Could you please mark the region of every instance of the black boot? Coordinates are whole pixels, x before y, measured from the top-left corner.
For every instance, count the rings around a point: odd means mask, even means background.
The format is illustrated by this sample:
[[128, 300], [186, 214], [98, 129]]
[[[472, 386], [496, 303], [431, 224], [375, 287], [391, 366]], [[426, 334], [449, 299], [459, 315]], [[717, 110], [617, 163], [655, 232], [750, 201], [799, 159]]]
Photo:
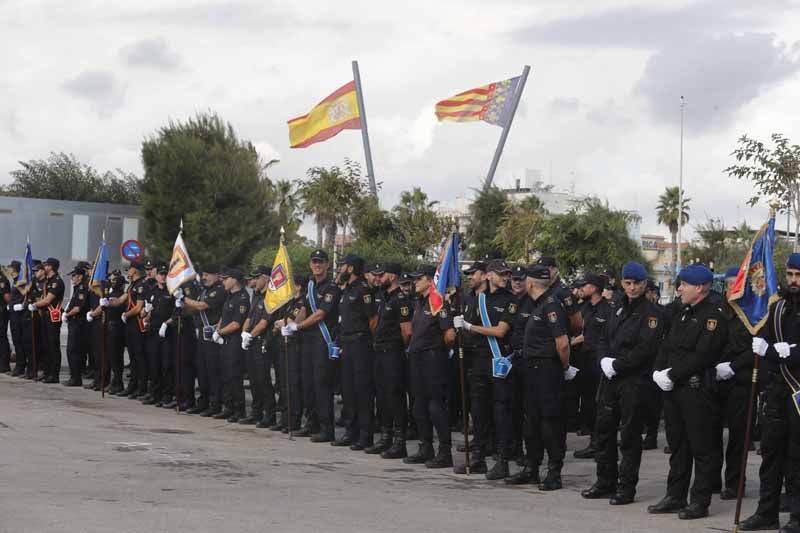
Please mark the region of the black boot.
[[598, 481], [588, 489], [586, 489], [581, 492], [581, 496], [586, 499], [602, 499], [611, 497], [616, 491], [616, 485]]
[[657, 449], [658, 445], [657, 438], [657, 433], [648, 433], [642, 441], [642, 450], [652, 450]]
[[557, 463], [548, 466], [548, 472], [543, 482], [539, 486], [539, 490], [546, 491], [552, 491], [562, 489], [561, 469], [561, 465]]
[[744, 531], [773, 530], [780, 528], [778, 516], [772, 517], [768, 517], [757, 513], [740, 522], [739, 526], [739, 530]]
[[391, 447], [382, 453], [381, 454], [382, 459], [401, 459], [407, 457], [407, 453], [406, 442], [404, 438], [398, 436], [395, 440]]
[[435, 457], [425, 462], [425, 466], [432, 469], [447, 468], [454, 466], [451, 452], [451, 447], [448, 445], [440, 445], [438, 451]]
[[658, 514], [677, 513], [686, 506], [686, 501], [675, 498], [671, 496], [667, 495], [660, 501], [654, 505], [648, 506], [647, 511], [652, 514]]
[[708, 507], [699, 503], [692, 503], [680, 510], [678, 514], [678, 518], [682, 520], [691, 520], [696, 519], [703, 518], [708, 516]]
[[505, 479], [505, 483], [509, 485], [521, 485], [530, 484], [537, 485], [540, 483], [539, 470], [538, 465], [534, 466], [527, 464], [519, 472]]
[[488, 471], [485, 476], [487, 480], [498, 480], [507, 478], [509, 475], [508, 459], [501, 458], [494, 465], [491, 470]]
[[382, 432], [380, 440], [374, 445], [369, 447], [364, 450], [366, 454], [376, 455], [381, 453], [387, 450], [391, 447], [393, 438], [392, 432], [387, 431]]
[[790, 520], [779, 530], [779, 533], [800, 533], [800, 521], [796, 518], [790, 516]]
[[[469, 474], [486, 474], [488, 470], [486, 463], [482, 456], [479, 454], [472, 454], [470, 457], [469, 470]], [[458, 465], [454, 469], [454, 473], [459, 474], [467, 474], [466, 462]]]
[[434, 457], [435, 453], [431, 442], [424, 442], [420, 441], [418, 451], [414, 454], [403, 459], [404, 464], [423, 464]]
[[635, 490], [632, 490], [620, 487], [609, 499], [609, 505], [626, 505], [634, 502], [635, 498]]

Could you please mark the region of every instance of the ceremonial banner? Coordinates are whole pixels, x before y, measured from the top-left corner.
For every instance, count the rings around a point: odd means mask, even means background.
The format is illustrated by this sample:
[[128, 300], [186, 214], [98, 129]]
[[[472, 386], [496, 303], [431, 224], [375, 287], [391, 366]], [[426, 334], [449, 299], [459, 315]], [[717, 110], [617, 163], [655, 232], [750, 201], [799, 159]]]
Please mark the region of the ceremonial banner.
[[26, 245], [25, 258], [19, 274], [15, 282], [16, 287], [23, 293], [27, 293], [32, 285], [33, 267], [33, 263], [31, 246], [29, 237], [28, 235]]
[[289, 255], [282, 240], [281, 241], [273, 265], [269, 282], [265, 295], [265, 306], [268, 312], [271, 313], [282, 306], [293, 298], [295, 294], [295, 288], [294, 281], [291, 270], [291, 263]]
[[315, 143], [324, 141], [334, 136], [344, 129], [361, 129], [361, 121], [355, 81], [351, 81], [338, 89], [319, 103], [307, 114], [288, 121], [290, 142], [291, 148], [303, 148]]
[[777, 278], [774, 267], [773, 256], [775, 238], [774, 215], [763, 225], [755, 236], [749, 249], [740, 267], [739, 272], [730, 291], [729, 303], [752, 335], [756, 335], [768, 318], [770, 305], [779, 298], [777, 291]]
[[436, 104], [436, 117], [441, 121], [465, 122], [482, 120], [488, 123], [502, 127], [506, 126], [513, 114], [513, 106], [514, 98], [520, 77], [514, 77], [463, 92]]
[[166, 281], [168, 291], [171, 295], [179, 288], [190, 281], [195, 279], [197, 275], [189, 256], [188, 251], [182, 238], [182, 233], [180, 230], [174, 245]]
[[107, 258], [107, 246], [104, 238], [101, 245], [98, 250], [91, 276], [90, 288], [99, 296], [102, 297], [103, 295], [102, 283], [106, 280], [108, 274], [107, 269], [108, 265]]
[[448, 287], [460, 287], [459, 250], [459, 237], [457, 233], [453, 233], [449, 238], [442, 253], [434, 278], [434, 285], [431, 289], [429, 295], [429, 301], [432, 313], [435, 315], [443, 308], [444, 296]]

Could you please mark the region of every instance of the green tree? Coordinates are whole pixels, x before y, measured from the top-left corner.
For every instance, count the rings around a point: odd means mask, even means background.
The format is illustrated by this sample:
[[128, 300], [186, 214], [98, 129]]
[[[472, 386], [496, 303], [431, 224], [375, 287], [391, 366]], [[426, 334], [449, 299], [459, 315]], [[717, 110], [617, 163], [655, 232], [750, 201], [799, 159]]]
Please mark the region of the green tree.
[[[285, 243], [290, 258], [293, 274], [307, 275], [310, 274], [309, 265], [309, 256], [317, 248], [305, 242]], [[278, 249], [278, 244], [276, 243], [264, 247], [254, 254], [249, 265], [252, 268], [262, 265], [272, 268]]]
[[578, 272], [599, 271], [608, 268], [618, 269], [624, 262], [637, 261], [646, 264], [638, 244], [629, 236], [628, 227], [638, 216], [629, 212], [613, 210], [595, 198], [584, 201], [567, 213], [551, 215], [543, 220], [534, 240], [534, 246], [543, 255], [554, 256], [560, 269], [566, 275], [572, 275]]
[[273, 187], [273, 191], [277, 220], [285, 229], [285, 237], [287, 242], [294, 240], [302, 223], [302, 218], [301, 199], [296, 187], [296, 183], [286, 180], [278, 180]]
[[[767, 146], [763, 142], [744, 135], [738, 140], [738, 147], [731, 153], [738, 163], [725, 169], [729, 176], [750, 180], [759, 193], [748, 200], [748, 205], [756, 205], [761, 198], [778, 201], [778, 208], [795, 216], [795, 235], [793, 248], [797, 252], [800, 227], [800, 146], [793, 144], [781, 134], [774, 132], [771, 136], [772, 146]], [[787, 235], [790, 233], [787, 219]]]
[[438, 201], [429, 201], [427, 195], [420, 188], [416, 187], [409, 191], [402, 192], [399, 203], [392, 210], [393, 227], [398, 231], [404, 243], [405, 250], [407, 255], [425, 257], [434, 247], [441, 244], [453, 227], [453, 223], [449, 218], [440, 216], [435, 210]]
[[200, 264], [211, 261], [225, 264], [246, 265], [254, 250], [268, 243], [277, 243], [279, 227], [274, 208], [272, 185], [264, 173], [264, 168], [254, 147], [249, 141], [239, 140], [231, 125], [215, 114], [205, 113], [183, 122], [172, 122], [145, 140], [142, 147], [142, 157], [145, 173], [142, 188], [142, 208], [145, 245], [151, 255], [163, 258], [170, 256], [180, 220], [184, 221], [184, 236], [193, 260]]
[[5, 187], [0, 187], [0, 194], [7, 196], [75, 201], [138, 205], [140, 201], [140, 186], [141, 182], [137, 176], [118, 169], [114, 172], [108, 171], [102, 174], [90, 166], [79, 162], [74, 154], [57, 153], [51, 152], [46, 160], [19, 161], [21, 168], [10, 172], [13, 182]]
[[509, 201], [504, 193], [496, 187], [492, 186], [478, 191], [475, 199], [470, 206], [469, 210], [471, 219], [466, 234], [466, 242], [468, 246], [468, 255], [474, 259], [480, 258], [497, 248], [494, 240], [502, 223]]
[[684, 195], [681, 199], [679, 187], [667, 187], [664, 192], [659, 197], [659, 202], [656, 208], [657, 210], [658, 223], [666, 225], [669, 229], [671, 235], [672, 251], [672, 272], [676, 272], [678, 253], [678, 246], [677, 239], [678, 237], [679, 215], [681, 220], [680, 225], [685, 226], [689, 220], [689, 201], [692, 200]]
[[505, 251], [507, 259], [511, 261], [529, 263], [531, 259], [530, 255], [536, 234], [547, 215], [544, 205], [537, 196], [531, 195], [519, 202], [508, 202], [497, 234], [493, 241], [495, 246]]

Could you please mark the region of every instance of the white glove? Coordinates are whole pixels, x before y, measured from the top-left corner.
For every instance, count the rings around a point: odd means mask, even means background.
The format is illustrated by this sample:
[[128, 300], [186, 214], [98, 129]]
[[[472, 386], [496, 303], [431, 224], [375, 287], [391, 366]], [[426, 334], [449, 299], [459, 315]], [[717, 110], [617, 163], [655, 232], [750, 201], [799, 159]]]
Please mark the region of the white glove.
[[607, 357], [603, 357], [600, 362], [601, 369], [608, 379], [612, 379], [616, 375], [616, 371], [613, 367], [613, 363], [616, 358]]
[[15, 304], [13, 307], [13, 310], [17, 312], [20, 312], [24, 310], [24, 305], [20, 303], [19, 304]]
[[725, 381], [733, 377], [735, 373], [731, 366], [731, 362], [723, 362], [716, 365], [716, 381]]
[[91, 313], [92, 312], [87, 312], [86, 317], [87, 322], [91, 323], [94, 319], [94, 318]]
[[28, 310], [32, 312], [36, 311], [37, 309], [36, 305], [34, 304], [29, 304], [28, 306]]
[[121, 315], [121, 319], [124, 324], [126, 324], [128, 319], [126, 314], [123, 312]]
[[791, 349], [797, 346], [794, 344], [789, 345], [789, 344], [785, 342], [781, 342], [773, 345], [780, 358], [784, 359], [789, 357], [791, 354]]
[[221, 345], [224, 344], [224, 338], [220, 335], [218, 331], [214, 331], [212, 338], [213, 342], [214, 342]]
[[294, 333], [298, 331], [298, 326], [296, 322], [290, 322], [285, 326], [293, 333]]
[[466, 331], [470, 331], [472, 327], [472, 324], [468, 322], [464, 319], [463, 315], [458, 315], [453, 318], [453, 324], [456, 329], [465, 329]]
[[179, 299], [183, 299], [184, 295], [184, 294], [181, 288], [177, 288], [173, 294], [173, 296], [176, 300]]
[[252, 339], [252, 335], [248, 332], [243, 332], [241, 335], [243, 341], [245, 341], [245, 340], [249, 343], [251, 340]]
[[565, 371], [564, 369], [564, 377], [565, 381], [570, 381], [575, 378], [575, 377], [579, 371], [579, 369], [575, 367], [570, 365]]
[[760, 337], [754, 337], [752, 343], [752, 351], [762, 357], [764, 357], [767, 351], [769, 346], [768, 342], [764, 339]]
[[149, 313], [152, 312], [153, 308], [153, 306], [150, 302], [146, 302], [144, 306], [144, 309], [145, 313]]
[[290, 323], [290, 325], [284, 326], [281, 328], [281, 332], [282, 336], [287, 337], [291, 336], [294, 332], [290, 326], [294, 323]]
[[674, 384], [668, 376], [668, 371], [671, 369], [665, 369], [667, 370], [653, 372], [653, 381], [658, 385], [661, 390], [666, 392], [673, 390]]
[[163, 323], [159, 329], [159, 331], [158, 333], [161, 338], [165, 338], [168, 326], [166, 323]]
[[68, 317], [66, 312], [63, 312], [61, 318], [63, 323], [68, 321]]
[[110, 305], [110, 301], [108, 298], [104, 297], [100, 299], [100, 306], [104, 307], [108, 307]]

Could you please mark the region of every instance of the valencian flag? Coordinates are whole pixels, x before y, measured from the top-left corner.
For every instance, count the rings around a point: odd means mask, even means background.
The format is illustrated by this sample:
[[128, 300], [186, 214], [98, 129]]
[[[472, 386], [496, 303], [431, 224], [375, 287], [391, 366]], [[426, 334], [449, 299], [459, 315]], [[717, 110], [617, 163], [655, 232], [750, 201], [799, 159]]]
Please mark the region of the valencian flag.
[[166, 281], [167, 289], [170, 294], [174, 294], [175, 291], [186, 283], [196, 278], [196, 272], [191, 261], [185, 244], [182, 238], [182, 232], [183, 224], [181, 220], [180, 230], [174, 245]]
[[274, 261], [268, 286], [265, 295], [265, 306], [268, 313], [271, 313], [291, 300], [295, 295], [295, 288], [294, 281], [291, 270], [291, 263], [289, 255], [282, 239]]
[[318, 104], [307, 114], [288, 121], [290, 142], [291, 148], [303, 148], [315, 143], [324, 141], [334, 136], [344, 129], [361, 129], [361, 121], [357, 97], [355, 81], [350, 81], [328, 96]]
[[432, 314], [436, 315], [443, 308], [444, 295], [448, 287], [460, 287], [459, 248], [459, 238], [458, 233], [453, 233], [449, 238], [442, 252], [434, 278], [434, 285], [430, 291], [429, 296], [429, 301]]
[[508, 124], [512, 114], [514, 96], [521, 77], [514, 77], [463, 92], [437, 103], [435, 109], [437, 118], [441, 121], [468, 122], [481, 120], [497, 126], [504, 127]]
[[777, 291], [777, 277], [775, 271], [773, 259], [773, 252], [775, 240], [774, 212], [768, 222], [764, 224], [755, 236], [749, 249], [741, 265], [738, 273], [730, 292], [729, 303], [752, 335], [756, 335], [759, 330], [766, 322], [768, 318], [770, 305], [779, 298]]
[[103, 297], [103, 292], [102, 285], [108, 274], [107, 247], [104, 233], [102, 242], [98, 250], [91, 276], [91, 289], [99, 296]]

